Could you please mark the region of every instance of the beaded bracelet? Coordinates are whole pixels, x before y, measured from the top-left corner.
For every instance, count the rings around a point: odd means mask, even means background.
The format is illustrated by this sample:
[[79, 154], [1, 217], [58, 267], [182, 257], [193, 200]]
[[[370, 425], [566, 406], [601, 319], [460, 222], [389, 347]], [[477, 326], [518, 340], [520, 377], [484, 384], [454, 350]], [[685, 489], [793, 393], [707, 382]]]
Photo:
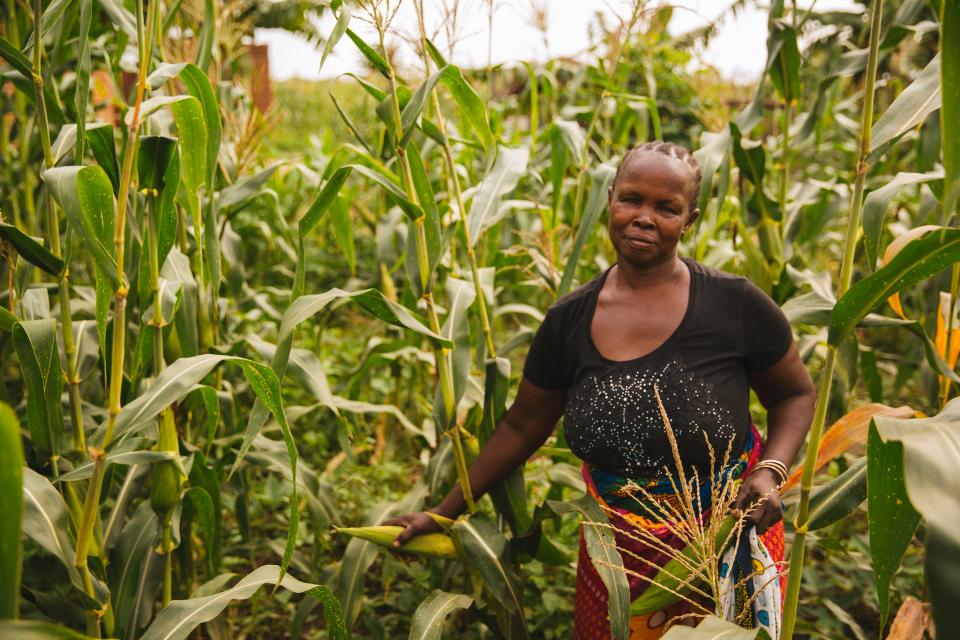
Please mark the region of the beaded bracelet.
[[789, 475], [787, 467], [783, 462], [773, 459], [767, 459], [756, 463], [750, 473], [760, 469], [768, 469], [774, 472], [777, 477], [779, 478], [778, 489], [786, 483]]

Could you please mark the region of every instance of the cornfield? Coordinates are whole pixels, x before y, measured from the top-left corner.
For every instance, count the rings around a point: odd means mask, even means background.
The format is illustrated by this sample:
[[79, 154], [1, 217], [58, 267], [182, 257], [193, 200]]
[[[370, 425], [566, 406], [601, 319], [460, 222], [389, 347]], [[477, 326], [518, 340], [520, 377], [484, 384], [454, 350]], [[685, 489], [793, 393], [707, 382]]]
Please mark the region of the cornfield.
[[[713, 37], [721, 21], [687, 34], [671, 33], [672, 6], [643, 0], [615, 3], [618, 20], [599, 20], [587, 63], [566, 59], [464, 70], [448, 62], [458, 2], [443, 2], [447, 25], [429, 25], [418, 0], [419, 32], [399, 34], [392, 22], [402, 1], [5, 0], [0, 11], [0, 633], [4, 638], [441, 638], [571, 638], [573, 569], [580, 523], [592, 560], [608, 589], [613, 636], [627, 639], [630, 608], [626, 578], [603, 513], [584, 493], [577, 462], [560, 433], [484, 498], [473, 500], [466, 470], [508, 406], [527, 346], [548, 305], [615, 260], [604, 231], [606, 199], [619, 160], [632, 145], [660, 138], [693, 148], [702, 170], [701, 216], [680, 250], [703, 264], [746, 276], [782, 306], [818, 388], [815, 419], [784, 496], [789, 552], [784, 638], [881, 637], [920, 608], [930, 617], [905, 637], [960, 638], [960, 404], [958, 291], [960, 287], [960, 1], [872, 0], [836, 12], [777, 0], [769, 2], [766, 68], [750, 85], [732, 85], [708, 68], [691, 69], [692, 52]], [[285, 27], [317, 38], [325, 60], [335, 49], [361, 53], [369, 70], [313, 86], [279, 85], [276, 107], [262, 114], [251, 99], [243, 44], [256, 25]], [[385, 548], [398, 533], [381, 522], [434, 504], [458, 482], [469, 512], [397, 552]], [[669, 638], [764, 637], [707, 616], [698, 630], [676, 628]], [[561, 16], [560, 8], [530, 2], [541, 22]], [[316, 34], [311, 17], [332, 16], [330, 32]], [[398, 47], [405, 47], [417, 64], [398, 66]]]

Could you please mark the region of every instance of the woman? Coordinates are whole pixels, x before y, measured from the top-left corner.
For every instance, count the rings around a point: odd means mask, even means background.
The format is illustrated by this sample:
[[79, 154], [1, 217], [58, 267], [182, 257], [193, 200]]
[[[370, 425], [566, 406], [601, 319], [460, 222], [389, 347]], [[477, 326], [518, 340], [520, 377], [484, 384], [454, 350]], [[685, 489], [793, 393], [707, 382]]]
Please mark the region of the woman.
[[[677, 255], [678, 242], [697, 220], [701, 175], [695, 159], [685, 148], [657, 141], [634, 148], [623, 158], [608, 196], [608, 232], [617, 256], [616, 264], [551, 305], [529, 349], [517, 396], [469, 470], [474, 496], [479, 496], [529, 458], [544, 443], [563, 414], [565, 436], [572, 452], [584, 460], [584, 475], [590, 494], [605, 506], [616, 501], [617, 491], [630, 478], [653, 482], [674, 464], [653, 389], [656, 385], [672, 425], [684, 464], [697, 469], [700, 478], [709, 478], [710, 460], [704, 432], [719, 458], [733, 439], [734, 476], [745, 476], [735, 506], [746, 507], [762, 496], [747, 518], [782, 551], [782, 516], [777, 489], [803, 442], [813, 414], [814, 386], [800, 359], [788, 322], [774, 302], [747, 280], [711, 269]], [[609, 638], [605, 590], [585, 552], [581, 536], [575, 607], [576, 638]], [[415, 535], [439, 529], [427, 514], [402, 515], [391, 522], [405, 527], [395, 544], [399, 546]], [[752, 387], [768, 414], [768, 440], [764, 448], [749, 416], [749, 392]], [[632, 638], [656, 638], [663, 633], [667, 616], [631, 620]], [[459, 486], [431, 511], [454, 519], [466, 509]], [[635, 576], [629, 580], [633, 599], [645, 589], [647, 582]], [[625, 556], [626, 567], [649, 576], [653, 570]], [[644, 554], [660, 564], [667, 559], [648, 548]]]

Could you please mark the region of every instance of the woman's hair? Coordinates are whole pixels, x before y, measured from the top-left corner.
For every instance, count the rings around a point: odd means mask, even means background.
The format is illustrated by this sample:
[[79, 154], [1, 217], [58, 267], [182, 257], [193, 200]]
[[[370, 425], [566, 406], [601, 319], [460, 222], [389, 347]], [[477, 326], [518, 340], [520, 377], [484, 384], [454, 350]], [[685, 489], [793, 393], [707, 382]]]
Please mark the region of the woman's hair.
[[614, 180], [614, 185], [619, 177], [624, 166], [630, 157], [636, 154], [647, 152], [663, 154], [681, 161], [688, 165], [694, 173], [694, 188], [693, 197], [690, 203], [690, 211], [696, 210], [699, 204], [702, 176], [700, 167], [694, 156], [687, 148], [670, 142], [660, 141], [651, 141], [632, 147], [623, 157], [617, 168]]

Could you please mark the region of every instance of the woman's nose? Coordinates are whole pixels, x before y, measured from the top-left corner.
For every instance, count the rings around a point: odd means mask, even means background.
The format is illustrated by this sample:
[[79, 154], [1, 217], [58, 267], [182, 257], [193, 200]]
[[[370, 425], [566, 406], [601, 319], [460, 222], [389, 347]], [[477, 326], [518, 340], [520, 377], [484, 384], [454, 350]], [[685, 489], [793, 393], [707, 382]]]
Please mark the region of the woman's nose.
[[651, 209], [646, 206], [641, 206], [637, 211], [631, 222], [633, 226], [648, 227], [653, 225], [653, 218]]

